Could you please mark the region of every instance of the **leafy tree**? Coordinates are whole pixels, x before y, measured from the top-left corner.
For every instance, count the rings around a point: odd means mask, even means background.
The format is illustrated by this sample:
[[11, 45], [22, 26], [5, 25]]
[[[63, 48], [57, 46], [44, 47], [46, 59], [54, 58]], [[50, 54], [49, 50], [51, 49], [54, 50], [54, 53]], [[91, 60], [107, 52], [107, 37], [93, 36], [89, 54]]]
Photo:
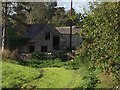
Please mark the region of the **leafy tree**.
[[38, 2], [40, 3], [36, 2], [30, 2], [27, 6], [27, 8], [28, 12], [26, 14], [28, 18], [27, 22], [31, 24], [37, 24], [35, 23], [39, 24], [43, 23], [47, 23], [51, 22], [51, 18], [55, 15], [55, 8], [57, 4], [56, 2]]
[[57, 2], [46, 2], [46, 4], [45, 4], [47, 7], [47, 16], [48, 22], [51, 22], [51, 19], [54, 15], [55, 17], [56, 5], [57, 7]]
[[55, 16], [52, 17], [52, 22], [50, 22], [56, 26], [65, 26], [66, 24], [66, 20], [67, 22], [68, 16], [67, 15], [64, 7], [58, 7], [57, 9], [56, 7]]
[[46, 17], [47, 11], [46, 13], [47, 9], [44, 2], [38, 2], [40, 3], [36, 2], [30, 2], [27, 6], [27, 8], [28, 12], [26, 12], [27, 18], [28, 25], [29, 24], [41, 23], [45, 23], [46, 21]]
[[[86, 65], [92, 68], [93, 66], [103, 68], [101, 69], [109, 74], [111, 73], [114, 74], [118, 81], [119, 81], [120, 61], [120, 50], [119, 46], [120, 46], [119, 42], [120, 38], [120, 26], [119, 28], [120, 21], [119, 17], [120, 13], [120, 2], [105, 2], [103, 3], [95, 4], [95, 9], [94, 6], [90, 6], [92, 7], [90, 12], [88, 13], [86, 18], [83, 20], [84, 26], [83, 24], [83, 28], [81, 31], [81, 36], [82, 36], [84, 40], [82, 46], [83, 47], [79, 49], [79, 55], [77, 55], [77, 58], [81, 60], [81, 62], [86, 63], [88, 64]], [[116, 85], [119, 85], [120, 83], [120, 82], [117, 82]]]
[[[6, 46], [5, 44], [6, 48], [11, 49], [9, 48], [13, 48], [14, 50], [15, 46], [18, 47], [14, 44], [18, 43], [19, 46], [19, 40], [17, 39], [21, 37], [20, 36], [25, 32], [25, 29], [17, 30], [16, 32], [12, 29], [17, 25], [19, 25], [24, 27], [24, 26], [26, 22], [25, 23], [27, 16], [26, 18], [25, 12], [26, 6], [25, 8], [26, 3], [24, 3], [20, 2], [22, 3], [10, 2], [3, 3], [5, 2], [2, 3], [3, 7], [3, 14], [4, 18], [3, 16], [3, 21], [5, 20], [4, 24], [5, 22], [6, 24], [4, 28], [5, 28], [5, 42]], [[9, 43], [13, 43], [12, 45]]]
[[67, 19], [66, 25], [70, 25], [69, 24], [72, 20], [72, 24], [76, 26], [82, 27], [82, 20], [84, 19], [84, 15], [81, 13], [75, 13], [77, 12], [73, 9], [75, 8], [72, 8], [72, 16], [70, 16], [70, 10], [67, 11], [68, 21]]

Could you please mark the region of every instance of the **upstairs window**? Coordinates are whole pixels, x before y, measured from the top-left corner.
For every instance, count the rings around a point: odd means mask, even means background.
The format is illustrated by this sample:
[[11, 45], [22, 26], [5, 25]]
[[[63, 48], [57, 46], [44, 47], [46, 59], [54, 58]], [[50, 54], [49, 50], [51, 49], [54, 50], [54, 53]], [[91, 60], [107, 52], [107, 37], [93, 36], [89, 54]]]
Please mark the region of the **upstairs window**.
[[45, 35], [45, 40], [50, 40], [50, 32], [46, 32]]

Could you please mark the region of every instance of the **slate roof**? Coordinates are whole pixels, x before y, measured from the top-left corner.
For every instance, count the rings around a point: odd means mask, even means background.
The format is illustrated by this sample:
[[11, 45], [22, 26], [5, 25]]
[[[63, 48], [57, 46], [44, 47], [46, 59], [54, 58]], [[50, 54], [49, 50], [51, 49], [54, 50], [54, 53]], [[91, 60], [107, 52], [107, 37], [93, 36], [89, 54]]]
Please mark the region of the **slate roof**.
[[[57, 30], [62, 34], [70, 34], [70, 27], [56, 27]], [[74, 26], [72, 28], [72, 34], [80, 34], [80, 28], [78, 28]]]
[[[33, 38], [43, 30], [46, 26], [50, 26], [49, 24], [30, 24], [26, 26], [28, 33], [27, 31], [24, 35], [24, 37], [31, 39]], [[55, 27], [55, 28], [59, 33], [63, 35], [66, 34], [70, 34], [70, 27]], [[80, 28], [77, 28], [73, 26], [72, 29], [72, 34], [79, 34], [80, 32]], [[48, 27], [48, 28], [49, 28], [50, 27]]]
[[24, 36], [28, 38], [33, 38], [43, 30], [47, 25], [45, 24], [29, 24], [27, 27], [28, 32], [27, 33], [26, 32]]

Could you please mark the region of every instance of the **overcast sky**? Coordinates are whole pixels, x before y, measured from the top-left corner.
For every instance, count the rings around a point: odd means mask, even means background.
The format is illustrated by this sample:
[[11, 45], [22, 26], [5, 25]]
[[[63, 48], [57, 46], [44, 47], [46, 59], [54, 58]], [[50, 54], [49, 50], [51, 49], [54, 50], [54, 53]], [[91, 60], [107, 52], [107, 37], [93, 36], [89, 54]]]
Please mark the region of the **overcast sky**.
[[[88, 3], [90, 0], [73, 0], [73, 7], [76, 10], [76, 12], [80, 12], [83, 13], [83, 8], [86, 8], [88, 10], [89, 5]], [[60, 6], [60, 7], [65, 7], [65, 10], [70, 10], [70, 2], [71, 0], [58, 0], [58, 3], [57, 4], [58, 4], [58, 6]], [[91, 1], [92, 1], [92, 0]]]

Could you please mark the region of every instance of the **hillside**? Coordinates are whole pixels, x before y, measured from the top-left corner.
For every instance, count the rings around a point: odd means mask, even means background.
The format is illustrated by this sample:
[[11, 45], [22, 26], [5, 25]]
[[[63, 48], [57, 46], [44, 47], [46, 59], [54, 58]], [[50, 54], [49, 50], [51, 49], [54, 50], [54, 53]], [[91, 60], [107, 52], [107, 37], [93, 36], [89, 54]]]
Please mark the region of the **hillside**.
[[3, 88], [35, 88], [33, 87], [40, 88], [64, 88], [68, 87], [69, 88], [76, 87], [80, 84], [82, 85], [84, 83], [82, 79], [79, 74], [76, 74], [75, 71], [71, 70], [67, 70], [63, 68], [41, 68], [43, 69], [39, 68], [40, 69], [36, 68], [32, 68], [19, 65], [8, 62], [3, 62]]
[[[89, 87], [94, 86], [101, 88], [109, 88], [113, 86], [112, 76], [107, 75], [104, 73], [100, 73], [99, 69], [92, 73], [95, 75], [90, 75], [88, 70], [84, 67], [79, 68], [81, 69], [75, 70], [68, 70], [62, 67], [58, 68], [58, 67], [38, 68], [32, 68], [24, 66], [9, 62], [5, 61], [4, 60], [2, 65], [3, 67], [2, 69], [3, 73], [2, 77], [3, 76], [2, 80], [3, 88], [81, 88], [85, 87], [85, 88]], [[97, 85], [96, 82], [98, 79], [99, 81], [99, 83]], [[91, 79], [92, 77], [92, 81]]]

